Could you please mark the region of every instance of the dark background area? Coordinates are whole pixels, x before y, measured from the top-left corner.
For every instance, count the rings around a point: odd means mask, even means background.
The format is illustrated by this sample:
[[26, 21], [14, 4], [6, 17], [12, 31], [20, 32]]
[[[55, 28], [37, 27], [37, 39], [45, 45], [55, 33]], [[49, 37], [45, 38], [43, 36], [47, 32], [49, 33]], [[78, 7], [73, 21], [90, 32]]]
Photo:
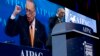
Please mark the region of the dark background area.
[[[57, 4], [61, 5], [70, 9], [74, 11], [82, 14], [91, 18], [95, 19], [97, 23], [97, 33], [95, 34], [94, 35], [100, 38], [100, 7], [99, 3], [100, 5], [100, 0], [48, 0], [50, 1]], [[95, 48], [96, 48], [97, 52], [96, 50], [96, 56], [100, 56], [100, 40], [98, 40]]]

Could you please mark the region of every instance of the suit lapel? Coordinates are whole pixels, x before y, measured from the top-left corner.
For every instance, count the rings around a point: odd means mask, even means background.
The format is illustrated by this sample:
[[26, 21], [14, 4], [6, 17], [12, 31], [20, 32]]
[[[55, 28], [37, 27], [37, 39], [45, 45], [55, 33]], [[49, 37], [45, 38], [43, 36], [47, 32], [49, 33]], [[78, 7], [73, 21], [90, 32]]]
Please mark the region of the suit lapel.
[[39, 34], [38, 29], [39, 31], [38, 26], [38, 22], [35, 18], [35, 45], [38, 45], [36, 44], [38, 41], [38, 36]]

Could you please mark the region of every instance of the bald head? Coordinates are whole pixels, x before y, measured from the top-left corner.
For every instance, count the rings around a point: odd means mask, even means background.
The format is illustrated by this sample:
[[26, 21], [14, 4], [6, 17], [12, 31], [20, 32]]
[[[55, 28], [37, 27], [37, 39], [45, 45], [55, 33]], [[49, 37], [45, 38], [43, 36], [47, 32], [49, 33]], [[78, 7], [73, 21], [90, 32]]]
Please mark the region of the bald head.
[[60, 18], [64, 17], [65, 13], [65, 10], [63, 8], [59, 8], [57, 12], [59, 18]]

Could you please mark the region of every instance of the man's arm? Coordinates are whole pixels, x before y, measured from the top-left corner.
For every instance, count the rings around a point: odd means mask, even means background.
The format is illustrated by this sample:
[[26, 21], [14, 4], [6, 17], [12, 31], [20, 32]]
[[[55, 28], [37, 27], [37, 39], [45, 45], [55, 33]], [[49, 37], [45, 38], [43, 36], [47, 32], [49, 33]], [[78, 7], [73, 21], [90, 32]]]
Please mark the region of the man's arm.
[[9, 18], [6, 25], [5, 30], [6, 34], [9, 36], [14, 36], [18, 34], [18, 26], [16, 20], [14, 19]]
[[51, 33], [54, 26], [56, 22], [56, 18], [55, 17], [51, 17], [49, 20], [49, 26], [50, 32], [48, 33]]
[[49, 20], [49, 32], [48, 37], [46, 43], [46, 48], [50, 50], [48, 51], [51, 51], [52, 45], [52, 37], [51, 36], [52, 30], [55, 24], [55, 17], [50, 17]]
[[17, 15], [18, 14], [19, 14], [21, 10], [20, 6], [17, 5], [15, 8], [15, 9], [12, 14], [11, 17], [8, 18], [7, 24], [5, 28], [5, 30], [6, 34], [10, 36], [14, 36], [18, 34], [18, 23], [15, 19]]

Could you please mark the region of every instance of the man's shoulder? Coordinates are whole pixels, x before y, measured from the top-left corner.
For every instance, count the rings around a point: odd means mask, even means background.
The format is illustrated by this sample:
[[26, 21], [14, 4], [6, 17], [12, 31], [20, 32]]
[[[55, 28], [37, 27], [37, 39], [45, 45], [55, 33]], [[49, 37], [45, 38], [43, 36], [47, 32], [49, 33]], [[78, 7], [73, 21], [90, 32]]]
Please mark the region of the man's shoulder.
[[37, 27], [42, 29], [45, 28], [43, 24], [38, 20], [36, 18], [36, 25]]
[[57, 17], [58, 16], [54, 16], [49, 18], [49, 22], [51, 22], [56, 21]]
[[42, 26], [43, 25], [40, 21], [36, 19], [36, 24]]
[[25, 15], [19, 15], [18, 18], [27, 18], [27, 16]]
[[58, 17], [57, 16], [54, 16], [50, 17], [50, 19], [54, 19]]
[[20, 21], [26, 20], [27, 16], [25, 15], [19, 15], [18, 18], [19, 22]]
[[50, 21], [58, 19], [57, 18], [57, 16], [54, 16], [49, 18]]

